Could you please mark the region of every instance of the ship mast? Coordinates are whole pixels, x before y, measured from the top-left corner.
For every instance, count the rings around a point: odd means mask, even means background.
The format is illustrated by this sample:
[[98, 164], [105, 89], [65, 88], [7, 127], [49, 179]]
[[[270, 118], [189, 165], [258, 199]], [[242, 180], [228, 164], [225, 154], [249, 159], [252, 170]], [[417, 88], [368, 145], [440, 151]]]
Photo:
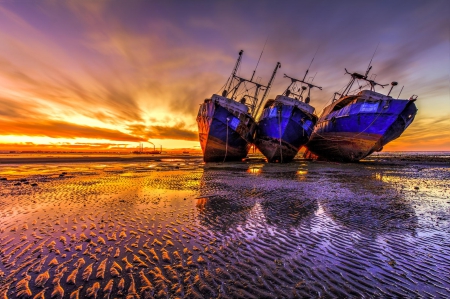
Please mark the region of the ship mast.
[[370, 66], [364, 75], [357, 73], [351, 73], [346, 69], [345, 68], [346, 74], [348, 74], [352, 77], [350, 81], [342, 93], [342, 97], [347, 96], [350, 91], [352, 86], [356, 80], [363, 80], [369, 83], [371, 87], [371, 91], [375, 91], [375, 86], [377, 85], [382, 87], [383, 88], [389, 84], [380, 84], [376, 82], [373, 80], [368, 79], [367, 77], [372, 67], [373, 66]]
[[305, 81], [306, 76], [308, 72], [308, 69], [305, 74], [303, 79], [301, 80], [288, 76], [285, 74], [284, 73], [284, 78], [288, 78], [291, 79], [291, 83], [290, 84], [284, 92], [283, 95], [288, 96], [288, 94], [293, 94], [294, 95], [299, 97], [299, 99], [302, 99], [302, 95], [306, 87], [302, 87], [302, 92], [299, 94], [297, 94], [290, 90], [293, 85], [297, 82], [300, 82], [306, 84], [308, 87], [308, 97], [309, 99], [311, 87], [312, 88], [317, 88], [321, 90], [322, 90], [322, 87], [314, 85]]
[[254, 114], [251, 115], [254, 117], [256, 117], [262, 104], [270, 89], [276, 74], [278, 69], [282, 67], [281, 66], [280, 62], [277, 62], [277, 64], [272, 74], [271, 79], [270, 79], [268, 84], [266, 88], [262, 98], [259, 102], [259, 104]]
[[[243, 50], [240, 50], [238, 59], [237, 60], [234, 68], [231, 75], [228, 79], [225, 85], [224, 96], [228, 95], [227, 94], [227, 91], [231, 88], [232, 82], [235, 77], [235, 76], [240, 64], [243, 52]], [[227, 86], [228, 84], [228, 88]]]
[[363, 80], [369, 83], [370, 85], [371, 91], [375, 91], [375, 86], [378, 85], [382, 87], [383, 88], [389, 84], [380, 84], [376, 82], [373, 80], [368, 79], [369, 72], [370, 72], [372, 68], [371, 64], [378, 48], [379, 44], [378, 44], [374, 52], [368, 65], [368, 67], [364, 75], [357, 73], [351, 73], [346, 70], [348, 69], [345, 69], [346, 73], [347, 74], [351, 75], [352, 78], [341, 94], [341, 98], [345, 96], [347, 96], [350, 91], [352, 86], [356, 80]]
[[[291, 79], [291, 83], [289, 85], [283, 93], [283, 95], [288, 96], [291, 94], [298, 97], [299, 100], [303, 100], [302, 95], [305, 90], [308, 89], [308, 93], [307, 102], [305, 103], [309, 103], [310, 92], [311, 88], [315, 87], [321, 90], [323, 88], [312, 84], [305, 81], [306, 77], [309, 72], [309, 68], [310, 68], [314, 60], [319, 48], [318, 48], [311, 61], [306, 71], [302, 80], [297, 79], [286, 75], [285, 73], [283, 78], [287, 78]], [[309, 87], [304, 86], [300, 86], [302, 90], [300, 94], [296, 94], [293, 89], [291, 90], [297, 81], [305, 84]], [[301, 91], [299, 87], [298, 92]]]
[[[267, 86], [251, 80], [240, 77], [236, 75], [233, 76], [233, 80], [237, 80], [239, 82], [229, 91], [228, 96], [231, 92], [231, 99], [234, 99], [238, 90], [242, 83], [250, 83], [255, 86], [255, 90], [253, 96], [248, 95], [244, 95], [240, 102], [245, 102], [245, 98], [250, 98], [250, 103], [246, 105], [250, 108], [249, 115], [255, 116], [257, 111], [258, 111], [261, 104], [267, 94], [274, 79], [277, 69], [282, 65], [278, 62], [269, 82]], [[261, 101], [258, 102], [259, 91], [265, 87], [265, 92]], [[258, 103], [259, 102], [259, 106], [257, 108]]]
[[253, 96], [248, 95], [244, 95], [241, 101], [241, 102], [246, 99], [244, 98], [249, 98], [251, 102], [251, 103], [247, 105], [249, 106], [250, 110], [250, 114], [252, 115], [258, 100], [258, 95], [261, 88], [267, 88], [267, 86], [261, 84], [254, 81], [250, 80], [234, 75], [233, 79], [238, 81], [238, 82], [232, 89], [228, 94], [232, 93], [230, 99], [234, 99], [238, 90], [242, 83], [248, 82], [256, 86], [255, 91]]
[[[241, 77], [236, 74], [240, 64], [243, 52], [242, 49], [240, 52], [234, 68], [230, 77], [227, 81], [225, 85], [226, 89], [223, 90], [222, 96], [235, 100], [237, 96], [239, 96], [238, 92], [242, 84], [244, 84], [245, 90], [247, 93], [250, 89], [244, 83], [249, 83], [255, 86], [255, 90], [253, 95], [245, 94], [240, 101], [241, 103], [245, 104], [249, 107], [249, 115], [255, 116], [261, 105], [269, 90], [276, 75], [277, 69], [281, 67], [281, 64], [278, 62], [270, 80], [267, 86], [259, 83], [253, 80], [255, 74], [256, 68], [255, 69], [252, 76], [250, 80]], [[260, 93], [261, 89], [265, 89], [265, 92], [263, 96], [261, 101], [258, 101], [259, 91]], [[250, 103], [246, 104], [246, 97], [250, 100]], [[260, 56], [261, 59], [262, 52]], [[259, 65], [259, 59], [258, 62]]]

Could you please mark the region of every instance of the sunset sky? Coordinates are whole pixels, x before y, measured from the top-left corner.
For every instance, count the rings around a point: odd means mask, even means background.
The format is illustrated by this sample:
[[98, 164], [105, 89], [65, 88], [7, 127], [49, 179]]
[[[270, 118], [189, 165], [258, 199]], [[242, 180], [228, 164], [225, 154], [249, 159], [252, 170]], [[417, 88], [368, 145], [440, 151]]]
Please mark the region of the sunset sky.
[[[50, 149], [71, 150], [133, 148], [143, 141], [167, 148], [199, 148], [196, 119], [199, 103], [221, 89], [231, 72], [239, 51], [244, 50], [240, 76], [251, 77], [266, 40], [266, 46], [255, 75], [266, 84], [278, 60], [281, 66], [268, 98], [281, 94], [289, 82], [282, 74], [301, 78], [316, 52], [310, 71], [316, 85], [323, 86], [323, 91], [312, 90], [311, 103], [318, 113], [349, 80], [343, 68], [353, 72], [364, 72], [376, 48], [372, 72], [380, 83], [400, 82], [391, 95], [397, 97], [403, 85], [402, 98], [418, 95], [417, 106], [419, 110], [413, 123], [399, 139], [386, 146], [384, 150], [405, 150], [450, 151], [450, 4], [449, 0], [416, 1], [269, 1], [50, 1], [2, 0], [0, 4], [0, 151]], [[388, 93], [388, 87], [376, 90]]]

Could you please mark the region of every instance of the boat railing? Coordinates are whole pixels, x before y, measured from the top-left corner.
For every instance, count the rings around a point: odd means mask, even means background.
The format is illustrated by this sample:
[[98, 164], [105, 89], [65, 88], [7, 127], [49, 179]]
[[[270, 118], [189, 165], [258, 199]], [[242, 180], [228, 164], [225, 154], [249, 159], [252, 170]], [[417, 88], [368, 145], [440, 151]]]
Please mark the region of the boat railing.
[[249, 109], [247, 105], [244, 104], [225, 97], [220, 96], [215, 94], [215, 95], [212, 96], [212, 101], [220, 103], [221, 106], [225, 107], [230, 109], [237, 110], [241, 113], [249, 114], [248, 113]]
[[311, 106], [303, 102], [299, 101], [296, 99], [288, 97], [282, 95], [278, 95], [275, 100], [275, 102], [277, 102], [292, 106], [295, 106], [304, 111], [308, 113], [313, 114], [315, 109]]

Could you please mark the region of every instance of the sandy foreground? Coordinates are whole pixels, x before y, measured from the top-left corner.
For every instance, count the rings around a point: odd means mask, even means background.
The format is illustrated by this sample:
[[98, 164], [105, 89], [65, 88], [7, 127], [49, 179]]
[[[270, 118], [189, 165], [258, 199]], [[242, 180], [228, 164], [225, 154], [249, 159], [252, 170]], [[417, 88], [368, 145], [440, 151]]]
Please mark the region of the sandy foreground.
[[33, 157], [16, 160], [0, 158], [0, 298], [234, 298], [371, 297], [450, 297], [450, 164], [445, 160], [381, 157], [354, 164], [344, 164], [299, 160], [283, 165], [265, 163], [262, 159], [254, 157], [245, 162], [204, 164], [199, 156], [155, 156], [150, 159], [140, 156], [125, 159], [98, 157], [60, 158], [56, 157]]

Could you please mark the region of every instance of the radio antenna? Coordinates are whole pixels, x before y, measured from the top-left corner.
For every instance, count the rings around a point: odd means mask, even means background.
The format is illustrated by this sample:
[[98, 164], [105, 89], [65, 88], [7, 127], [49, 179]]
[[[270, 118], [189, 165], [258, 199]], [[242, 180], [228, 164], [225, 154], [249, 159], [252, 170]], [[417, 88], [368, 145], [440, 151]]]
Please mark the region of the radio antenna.
[[261, 58], [263, 54], [265, 47], [267, 43], [268, 39], [269, 36], [267, 36], [266, 40], [260, 55], [258, 60], [257, 65], [256, 65], [251, 78], [250, 81], [252, 81], [255, 74], [257, 68], [259, 64]]
[[397, 100], [400, 96], [404, 87], [403, 85], [402, 87], [397, 98]]
[[310, 82], [311, 84], [315, 78], [317, 74], [317, 71], [313, 77], [310, 78], [312, 78]]
[[365, 77], [367, 77], [369, 72], [370, 72], [371, 68], [371, 64], [378, 48], [379, 44], [380, 43], [378, 43], [376, 48], [372, 56], [367, 69], [366, 72]]
[[318, 47], [308, 67], [308, 68], [305, 73], [304, 77], [302, 81], [304, 81], [309, 71], [309, 69], [311, 66], [313, 62], [318, 51], [320, 46], [318, 46]]

